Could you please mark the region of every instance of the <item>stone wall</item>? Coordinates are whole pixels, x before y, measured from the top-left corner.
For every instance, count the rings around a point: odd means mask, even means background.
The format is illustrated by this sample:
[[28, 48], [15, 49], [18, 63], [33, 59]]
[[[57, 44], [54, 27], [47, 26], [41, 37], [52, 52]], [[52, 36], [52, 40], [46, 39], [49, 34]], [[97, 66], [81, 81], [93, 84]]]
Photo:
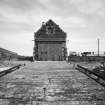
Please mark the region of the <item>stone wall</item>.
[[105, 61], [105, 56], [69, 56], [68, 59], [68, 61], [81, 62], [86, 62], [97, 61], [98, 62]]

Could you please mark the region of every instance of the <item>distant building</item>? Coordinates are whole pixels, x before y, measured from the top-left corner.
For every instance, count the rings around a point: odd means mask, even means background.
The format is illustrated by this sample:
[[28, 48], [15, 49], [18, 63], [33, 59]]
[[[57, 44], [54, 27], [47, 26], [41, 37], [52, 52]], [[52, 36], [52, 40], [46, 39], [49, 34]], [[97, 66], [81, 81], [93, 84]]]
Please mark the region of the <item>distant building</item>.
[[[82, 52], [81, 55], [84, 56], [98, 56], [98, 53], [96, 52]], [[99, 56], [105, 56], [105, 52], [101, 52], [100, 51]]]
[[84, 52], [80, 54], [83, 56], [93, 56], [95, 54], [91, 52]]
[[69, 56], [77, 56], [78, 55], [77, 52], [73, 51], [71, 52], [69, 52]]
[[56, 23], [51, 20], [47, 21], [46, 23], [42, 22], [42, 26], [41, 27], [38, 31], [34, 33], [34, 44], [33, 55], [33, 59], [39, 61], [56, 61], [60, 60], [58, 61], [66, 60], [67, 51], [66, 44], [66, 34]]

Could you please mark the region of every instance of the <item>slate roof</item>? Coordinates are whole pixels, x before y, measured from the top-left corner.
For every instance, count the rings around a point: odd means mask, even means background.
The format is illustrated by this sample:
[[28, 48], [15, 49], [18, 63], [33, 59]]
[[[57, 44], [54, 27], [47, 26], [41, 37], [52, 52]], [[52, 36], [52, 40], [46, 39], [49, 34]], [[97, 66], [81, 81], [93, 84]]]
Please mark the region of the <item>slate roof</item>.
[[[35, 36], [34, 36], [36, 40], [40, 40], [38, 41], [45, 40], [43, 41], [47, 40], [51, 41], [52, 40], [57, 40], [55, 41], [59, 40], [63, 41], [61, 40], [66, 40], [66, 33], [58, 26], [60, 25], [57, 25], [54, 21], [50, 19], [50, 21], [49, 19], [46, 23], [42, 24], [41, 28], [36, 32], [35, 31]], [[49, 35], [50, 34], [47, 34], [46, 30], [48, 26], [53, 26], [54, 28], [54, 33]]]

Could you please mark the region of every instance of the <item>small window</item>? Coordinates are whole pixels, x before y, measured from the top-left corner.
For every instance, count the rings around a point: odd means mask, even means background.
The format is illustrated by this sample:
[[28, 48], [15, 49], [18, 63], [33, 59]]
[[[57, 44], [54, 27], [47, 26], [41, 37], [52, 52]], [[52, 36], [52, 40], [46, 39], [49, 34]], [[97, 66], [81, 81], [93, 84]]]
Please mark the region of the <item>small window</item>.
[[55, 28], [52, 26], [47, 26], [46, 29], [46, 33], [49, 34], [54, 34], [55, 32]]

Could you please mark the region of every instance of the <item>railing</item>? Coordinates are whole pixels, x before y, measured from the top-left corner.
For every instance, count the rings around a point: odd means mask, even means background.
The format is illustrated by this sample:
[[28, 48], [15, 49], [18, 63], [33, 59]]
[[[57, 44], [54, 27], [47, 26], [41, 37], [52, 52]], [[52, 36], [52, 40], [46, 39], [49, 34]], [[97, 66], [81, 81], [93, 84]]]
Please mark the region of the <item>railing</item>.
[[100, 84], [105, 87], [105, 77], [102, 76], [98, 74], [93, 71], [79, 65], [78, 66], [77, 64], [76, 69], [85, 74], [91, 78], [93, 79]]
[[0, 77], [1, 77], [7, 74], [16, 70], [20, 68], [20, 66], [23, 66], [20, 64], [18, 65], [13, 67], [6, 70], [0, 72]]

